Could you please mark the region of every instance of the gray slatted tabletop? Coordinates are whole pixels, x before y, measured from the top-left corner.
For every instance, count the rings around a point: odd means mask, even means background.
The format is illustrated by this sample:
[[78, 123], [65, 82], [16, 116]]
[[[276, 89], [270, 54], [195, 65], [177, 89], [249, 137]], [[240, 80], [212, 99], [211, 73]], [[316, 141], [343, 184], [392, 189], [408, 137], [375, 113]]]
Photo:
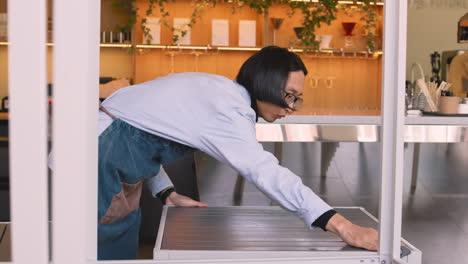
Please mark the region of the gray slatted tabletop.
[[[161, 250], [218, 250], [241, 251], [365, 251], [347, 245], [337, 236], [330, 232], [325, 232], [321, 229], [309, 230], [300, 219], [279, 207], [219, 207], [197, 208], [184, 208], [168, 207], [165, 222], [164, 232], [161, 243]], [[354, 223], [368, 227], [378, 228], [377, 223], [359, 208], [348, 208], [336, 210]]]

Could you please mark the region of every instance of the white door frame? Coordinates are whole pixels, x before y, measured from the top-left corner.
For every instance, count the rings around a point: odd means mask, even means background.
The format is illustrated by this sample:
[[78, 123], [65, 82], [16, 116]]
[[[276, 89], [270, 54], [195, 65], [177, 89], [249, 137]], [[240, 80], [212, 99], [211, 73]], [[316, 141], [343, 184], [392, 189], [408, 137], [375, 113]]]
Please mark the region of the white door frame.
[[404, 134], [404, 122], [405, 114], [404, 91], [406, 63], [406, 41], [407, 19], [407, 0], [391, 0], [385, 1], [384, 14], [384, 40], [382, 100], [382, 149], [381, 157], [382, 161], [381, 172], [380, 213], [379, 217], [380, 221], [380, 240], [379, 251], [382, 264], [390, 263], [395, 259], [399, 259], [401, 238], [402, 204], [403, 176]]
[[14, 263], [23, 264], [35, 263], [42, 264], [48, 263], [48, 205], [47, 158], [47, 110], [46, 63], [46, 0], [9, 0], [7, 4], [8, 10], [8, 38], [11, 44], [8, 48], [9, 94], [9, 145], [11, 214], [12, 226], [12, 236], [11, 253]]

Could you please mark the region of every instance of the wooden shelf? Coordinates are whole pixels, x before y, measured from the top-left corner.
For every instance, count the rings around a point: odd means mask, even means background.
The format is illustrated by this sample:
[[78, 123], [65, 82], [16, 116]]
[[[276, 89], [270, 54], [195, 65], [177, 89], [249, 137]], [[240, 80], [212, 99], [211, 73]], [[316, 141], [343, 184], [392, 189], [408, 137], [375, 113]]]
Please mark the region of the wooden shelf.
[[103, 48], [131, 48], [132, 46], [132, 44], [126, 43], [100, 43], [100, 47]]
[[138, 44], [135, 48], [142, 49], [152, 49], [175, 50], [192, 50], [215, 51], [258, 51], [262, 48], [260, 47], [250, 47], [220, 46], [216, 46], [216, 47], [209, 45], [204, 46], [196, 45], [166, 45], [144, 44]]
[[[11, 44], [8, 42], [0, 42], [0, 46], [8, 46]], [[50, 46], [48, 47], [55, 45], [52, 43], [46, 43], [46, 46]]]
[[[100, 46], [102, 48], [130, 48], [134, 47], [138, 49], [157, 49], [170, 51], [171, 50], [187, 50], [218, 51], [259, 51], [262, 47], [250, 47], [228, 46], [219, 46], [215, 47], [208, 45], [204, 46], [196, 45], [172, 45], [150, 44], [139, 44], [135, 45], [126, 43], [101, 43]], [[297, 53], [313, 54], [319, 56], [328, 56], [328, 58], [337, 57], [335, 58], [344, 57], [377, 57], [382, 55], [383, 51], [357, 50], [332, 49], [310, 50], [306, 48], [294, 48], [292, 47], [288, 49]], [[10, 42], [0, 42], [0, 46], [8, 46]], [[50, 47], [55, 45], [52, 43], [47, 43], [47, 44]]]
[[[193, 45], [175, 45], [137, 44], [135, 47], [138, 49], [150, 49], [173, 50], [192, 50], [215, 51], [259, 51], [262, 47], [249, 47], [227, 46], [218, 46], [216, 47], [208, 45], [207, 46]], [[357, 57], [357, 56], [372, 57], [370, 56], [376, 57], [382, 55], [384, 51], [375, 51], [373, 52], [369, 50], [353, 50], [335, 49], [331, 49], [311, 50], [304, 48], [288, 48], [292, 51], [298, 53], [315, 54], [319, 56], [339, 57], [340, 56], [350, 56]]]
[[214, 50], [217, 49], [208, 45], [207, 46], [193, 45], [171, 45], [151, 44], [138, 44], [137, 43], [136, 48], [141, 49], [155, 49], [174, 50], [205, 50], [205, 51], [210, 50]]
[[[128, 48], [132, 47], [132, 44], [124, 43], [102, 43], [101, 42], [100, 47], [105, 48]], [[11, 44], [8, 42], [0, 42], [0, 46], [8, 46]], [[46, 46], [51, 47], [55, 45], [52, 43], [46, 43]]]

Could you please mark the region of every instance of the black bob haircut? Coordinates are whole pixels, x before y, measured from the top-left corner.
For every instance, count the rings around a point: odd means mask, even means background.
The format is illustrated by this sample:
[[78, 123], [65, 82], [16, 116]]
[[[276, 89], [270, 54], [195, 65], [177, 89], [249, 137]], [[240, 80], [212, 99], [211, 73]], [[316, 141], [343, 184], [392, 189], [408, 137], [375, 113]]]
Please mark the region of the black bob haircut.
[[290, 72], [301, 71], [307, 76], [307, 70], [304, 64], [298, 55], [283, 48], [275, 46], [268, 46], [263, 48], [252, 56], [242, 65], [236, 78], [236, 82], [240, 84], [246, 88], [250, 95], [253, 108], [257, 113], [256, 100], [272, 103], [285, 108], [289, 107], [284, 100], [284, 96], [285, 86]]

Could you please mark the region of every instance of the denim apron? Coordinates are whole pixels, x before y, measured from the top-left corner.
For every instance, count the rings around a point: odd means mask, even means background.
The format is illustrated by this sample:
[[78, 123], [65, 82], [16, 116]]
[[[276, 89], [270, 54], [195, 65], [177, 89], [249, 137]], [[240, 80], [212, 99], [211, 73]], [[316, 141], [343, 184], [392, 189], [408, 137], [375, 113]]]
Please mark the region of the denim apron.
[[136, 259], [138, 248], [138, 237], [141, 214], [139, 205], [143, 181], [158, 174], [160, 166], [171, 162], [194, 150], [189, 147], [145, 132], [130, 125], [119, 119], [115, 119], [99, 136], [99, 142], [98, 157], [99, 161], [98, 170], [98, 260]]

